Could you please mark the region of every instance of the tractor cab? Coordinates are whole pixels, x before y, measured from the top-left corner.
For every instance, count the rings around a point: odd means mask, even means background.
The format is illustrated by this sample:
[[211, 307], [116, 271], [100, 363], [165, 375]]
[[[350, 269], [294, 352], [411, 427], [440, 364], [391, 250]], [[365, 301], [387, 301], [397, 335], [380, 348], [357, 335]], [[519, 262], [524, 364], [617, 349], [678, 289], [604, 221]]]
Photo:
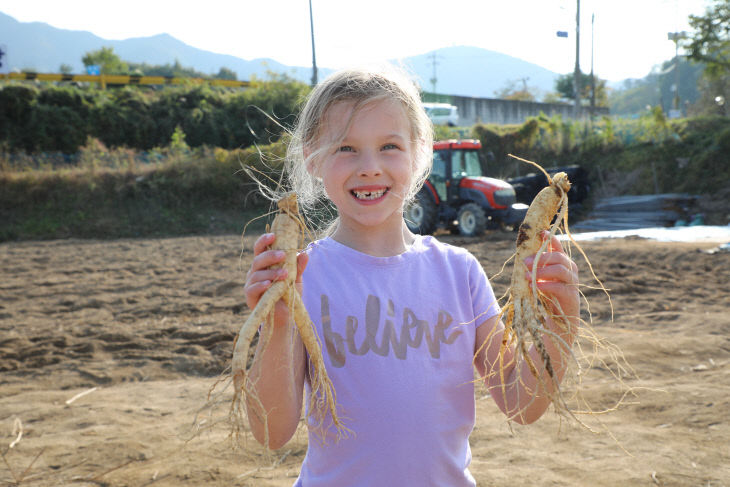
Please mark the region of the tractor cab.
[[432, 233], [440, 226], [467, 236], [480, 235], [486, 228], [514, 227], [520, 223], [524, 217], [527, 206], [516, 203], [515, 191], [510, 184], [500, 180], [484, 176], [480, 156], [481, 143], [476, 139], [439, 141], [434, 143], [433, 164], [431, 174], [413, 203], [407, 208], [405, 216], [407, 225], [412, 232], [424, 234]]

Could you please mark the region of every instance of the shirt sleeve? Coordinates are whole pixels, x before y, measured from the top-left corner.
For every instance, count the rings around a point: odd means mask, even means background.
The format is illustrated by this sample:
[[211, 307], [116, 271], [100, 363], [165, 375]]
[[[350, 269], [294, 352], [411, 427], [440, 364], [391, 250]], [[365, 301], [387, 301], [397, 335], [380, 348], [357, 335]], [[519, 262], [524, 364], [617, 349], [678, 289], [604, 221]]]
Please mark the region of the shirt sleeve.
[[482, 266], [476, 258], [469, 252], [468, 265], [468, 269], [470, 292], [472, 300], [472, 309], [475, 322], [477, 327], [500, 312], [500, 307], [490, 282]]

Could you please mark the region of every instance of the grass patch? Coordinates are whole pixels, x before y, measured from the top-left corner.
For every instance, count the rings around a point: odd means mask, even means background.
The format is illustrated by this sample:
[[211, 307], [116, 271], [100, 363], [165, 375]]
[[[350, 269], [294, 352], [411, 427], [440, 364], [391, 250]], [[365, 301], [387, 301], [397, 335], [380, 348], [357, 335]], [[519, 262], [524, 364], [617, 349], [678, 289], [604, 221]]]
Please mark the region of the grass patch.
[[[276, 172], [277, 164], [264, 166], [256, 149], [229, 151], [203, 148], [184, 152], [164, 151], [159, 161], [154, 163], [137, 163], [131, 166], [88, 164], [57, 168], [30, 169], [0, 172], [0, 240], [52, 239], [73, 237], [84, 238], [107, 238], [240, 233], [246, 224], [268, 208], [268, 203], [257, 194], [255, 184], [241, 168], [248, 165]], [[266, 154], [280, 154], [281, 147], [272, 146], [261, 149]], [[251, 231], [263, 229], [265, 222], [252, 223]]]
[[[40, 154], [0, 153], [0, 241], [67, 238], [107, 239], [152, 236], [239, 234], [248, 223], [269, 210], [269, 202], [262, 199], [256, 185], [241, 168], [249, 165], [278, 179], [285, 147], [283, 141], [265, 147], [234, 150], [203, 147], [190, 149], [181, 130], [166, 147], [145, 151], [106, 147], [95, 139], [87, 139], [85, 146], [76, 154], [46, 153]], [[591, 195], [643, 194], [673, 192], [704, 195], [714, 204], [719, 199], [726, 200], [730, 179], [730, 118], [716, 117], [667, 121], [657, 113], [643, 119], [618, 121], [605, 118], [589, 124], [537, 117], [519, 126], [476, 125], [468, 135], [461, 129], [440, 128], [437, 138], [472, 137], [482, 140], [487, 175], [504, 178], [527, 173], [530, 169], [508, 157], [509, 152], [539, 162], [546, 167], [579, 164], [587, 170], [592, 184]], [[713, 210], [718, 216], [706, 221], [726, 225], [726, 204]], [[247, 232], [264, 230], [265, 219], [254, 220]]]

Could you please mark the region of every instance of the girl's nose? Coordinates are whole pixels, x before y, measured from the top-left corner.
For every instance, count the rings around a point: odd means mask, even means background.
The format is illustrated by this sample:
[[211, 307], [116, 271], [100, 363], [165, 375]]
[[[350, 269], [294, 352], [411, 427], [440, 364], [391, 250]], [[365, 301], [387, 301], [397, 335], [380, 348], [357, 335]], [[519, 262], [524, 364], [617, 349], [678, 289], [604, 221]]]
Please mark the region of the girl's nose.
[[360, 163], [358, 168], [358, 172], [360, 176], [378, 176], [382, 173], [382, 169], [380, 164], [380, 160], [377, 155], [367, 151], [361, 154], [361, 158]]

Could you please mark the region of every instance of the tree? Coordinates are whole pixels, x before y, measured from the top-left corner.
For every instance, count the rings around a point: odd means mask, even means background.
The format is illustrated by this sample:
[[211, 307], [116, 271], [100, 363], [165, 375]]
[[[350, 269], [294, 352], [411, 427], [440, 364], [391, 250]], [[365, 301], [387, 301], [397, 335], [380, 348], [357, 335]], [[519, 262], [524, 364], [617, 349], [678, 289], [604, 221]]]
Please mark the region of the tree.
[[508, 81], [502, 89], [494, 92], [495, 96], [500, 99], [522, 101], [535, 101], [536, 97], [528, 88], [526, 83], [527, 79], [521, 79], [522, 87], [518, 86], [516, 81]]
[[178, 59], [174, 64], [156, 65], [152, 65], [144, 63], [129, 63], [129, 70], [148, 76], [184, 77], [201, 78], [207, 77], [204, 73], [196, 71], [195, 69], [182, 66]]
[[[574, 75], [572, 72], [558, 77], [556, 81], [555, 88], [556, 92], [560, 94], [564, 100], [575, 100]], [[590, 74], [586, 74], [581, 72], [579, 80], [580, 97], [584, 105], [589, 105], [591, 100], [591, 90], [592, 86]], [[606, 81], [595, 76], [595, 106], [607, 106], [607, 99]]]
[[542, 101], [544, 103], [560, 103], [565, 100], [564, 99], [560, 93], [554, 92], [548, 92], [543, 96]]
[[200, 77], [200, 74], [192, 68], [188, 68], [183, 66], [177, 58], [174, 63], [171, 67], [172, 76], [177, 77]]
[[690, 41], [686, 48], [690, 59], [701, 62], [705, 64], [705, 73], [710, 76], [719, 76], [730, 71], [730, 0], [715, 0], [714, 5], [708, 7], [704, 15], [696, 16], [690, 14], [689, 23], [694, 30], [690, 36]]
[[59, 72], [63, 74], [70, 74], [74, 71], [73, 70], [72, 66], [68, 65], [69, 64], [62, 63], [59, 68]]
[[695, 30], [689, 34], [689, 43], [684, 46], [689, 59], [702, 63], [704, 70], [697, 84], [700, 94], [700, 98], [692, 109], [695, 114], [726, 113], [727, 100], [730, 96], [730, 0], [714, 0], [713, 4], [707, 7], [704, 15], [690, 15], [689, 24]]
[[227, 80], [231, 80], [236, 81], [237, 79], [237, 73], [230, 69], [225, 67], [221, 67], [219, 71], [214, 77], [216, 79]]
[[84, 66], [98, 65], [102, 74], [127, 74], [129, 70], [128, 64], [122, 61], [117, 54], [115, 54], [112, 47], [102, 47], [101, 49], [86, 53], [82, 59]]

